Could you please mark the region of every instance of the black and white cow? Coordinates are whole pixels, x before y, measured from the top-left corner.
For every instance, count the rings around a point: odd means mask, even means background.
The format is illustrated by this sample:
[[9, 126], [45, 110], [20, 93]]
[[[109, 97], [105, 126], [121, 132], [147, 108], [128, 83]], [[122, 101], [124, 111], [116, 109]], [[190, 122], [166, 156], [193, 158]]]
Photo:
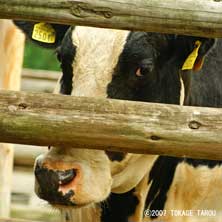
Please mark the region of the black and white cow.
[[[222, 207], [222, 172], [221, 161], [213, 161], [150, 155], [145, 155], [94, 150], [71, 149], [71, 147], [51, 147], [48, 153], [37, 158], [35, 167], [36, 185], [36, 192], [39, 197], [47, 201], [54, 206], [64, 209], [79, 209], [72, 211], [77, 222], [138, 222], [147, 221], [170, 222], [222, 221], [222, 215], [218, 214]], [[76, 96], [99, 97], [138, 101], [163, 103], [172, 104], [220, 107], [222, 103], [221, 97], [222, 93], [222, 76], [220, 72], [222, 68], [222, 41], [218, 40], [194, 37], [142, 32], [135, 32], [87, 27], [70, 27], [56, 26], [57, 37], [58, 55], [63, 72], [56, 91], [64, 94]], [[194, 48], [197, 40], [201, 42], [198, 56], [193, 67], [197, 71], [181, 71], [183, 64]], [[29, 27], [27, 30], [27, 23], [16, 23], [27, 32], [32, 33], [33, 23], [28, 23]], [[188, 216], [189, 211], [177, 211], [173, 212], [170, 210], [192, 210], [193, 216]], [[202, 70], [199, 69], [205, 56], [205, 60]], [[216, 210], [218, 213], [207, 211], [197, 211], [200, 210]], [[206, 217], [206, 212], [211, 213], [211, 217]], [[143, 214], [147, 208], [146, 215]], [[186, 216], [179, 215], [185, 213]]]

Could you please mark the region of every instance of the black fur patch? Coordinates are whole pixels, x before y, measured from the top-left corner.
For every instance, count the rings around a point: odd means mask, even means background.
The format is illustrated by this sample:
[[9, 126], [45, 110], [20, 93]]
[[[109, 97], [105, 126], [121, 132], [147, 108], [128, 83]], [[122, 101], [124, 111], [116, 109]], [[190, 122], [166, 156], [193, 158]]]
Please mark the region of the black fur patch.
[[222, 165], [222, 161], [209, 160], [197, 159], [188, 158], [184, 159], [184, 161], [185, 162], [194, 167], [205, 166], [206, 166], [211, 169], [217, 166], [218, 166]]
[[73, 88], [72, 87], [73, 81], [72, 83], [73, 77], [73, 63], [76, 51], [76, 47], [73, 45], [72, 38], [72, 33], [74, 28], [70, 28], [65, 35], [60, 48], [57, 51], [58, 59], [60, 60], [63, 73], [60, 84], [61, 84], [60, 92], [61, 94], [70, 95], [72, 91]]
[[167, 193], [173, 180], [176, 168], [178, 164], [181, 160], [180, 158], [168, 157], [166, 157], [160, 156], [155, 162], [150, 172], [149, 177], [149, 182], [147, 183], [151, 184], [146, 200], [145, 207], [145, 209], [156, 210], [163, 210], [167, 197]]
[[133, 215], [137, 206], [139, 202], [137, 197], [133, 194], [135, 191], [135, 189], [132, 189], [132, 190], [126, 193], [122, 194], [117, 194], [111, 193], [109, 198], [105, 202], [101, 204], [102, 208], [102, 214], [101, 218], [102, 222], [128, 222], [128, 218], [132, 215]]
[[58, 191], [59, 187], [59, 174], [52, 170], [48, 170], [47, 168], [41, 168], [37, 165], [36, 164], [35, 172], [35, 176], [40, 186], [38, 187], [38, 191], [35, 193], [41, 198], [51, 203], [49, 204], [62, 204], [68, 206], [75, 206], [75, 204], [70, 201], [70, 198], [74, 195], [74, 191], [70, 190], [69, 192], [64, 195], [62, 195], [62, 193]]
[[126, 154], [127, 153], [120, 152], [106, 151], [105, 152], [106, 154], [111, 161], [119, 161], [120, 162], [125, 158]]
[[[138, 101], [166, 103], [171, 104], [179, 104], [180, 88], [180, 82], [178, 73], [183, 61], [176, 53], [173, 42], [174, 42], [174, 36], [155, 33], [136, 32], [132, 32], [129, 36], [114, 73], [111, 83], [108, 85], [107, 92], [108, 97], [117, 99]], [[141, 69], [143, 76], [139, 77], [135, 74], [138, 69]], [[152, 65], [153, 69], [147, 69], [147, 64]]]

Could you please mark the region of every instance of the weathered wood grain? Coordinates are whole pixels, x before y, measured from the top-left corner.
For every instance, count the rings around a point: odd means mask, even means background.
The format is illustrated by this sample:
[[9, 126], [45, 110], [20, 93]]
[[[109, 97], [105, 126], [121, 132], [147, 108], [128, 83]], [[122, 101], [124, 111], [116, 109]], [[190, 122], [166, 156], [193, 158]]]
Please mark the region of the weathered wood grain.
[[92, 98], [82, 98], [59, 95], [35, 93], [30, 93], [7, 91], [0, 91], [0, 142], [5, 142], [45, 146], [50, 145], [57, 145], [77, 148], [104, 149], [138, 153], [169, 155], [174, 156], [186, 156], [198, 158], [218, 159], [222, 159], [222, 110], [211, 108], [185, 107], [169, 105], [134, 102]]
[[38, 221], [31, 220], [27, 220], [12, 218], [0, 218], [0, 222], [36, 222]]
[[219, 0], [162, 0], [151, 0], [147, 1], [141, 0], [61, 0], [9, 0], [0, 0], [0, 18], [8, 18], [28, 20], [34, 20], [68, 24], [93, 26], [110, 28], [123, 29], [140, 30], [152, 32], [160, 32], [181, 34], [210, 37], [222, 37], [222, 2]]

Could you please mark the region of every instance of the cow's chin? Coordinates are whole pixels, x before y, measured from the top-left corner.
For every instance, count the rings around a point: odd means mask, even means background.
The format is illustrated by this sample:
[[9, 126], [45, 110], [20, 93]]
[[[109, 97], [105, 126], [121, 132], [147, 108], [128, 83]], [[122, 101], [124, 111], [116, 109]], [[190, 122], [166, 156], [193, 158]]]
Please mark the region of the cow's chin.
[[96, 204], [101, 202], [105, 200], [109, 195], [111, 191], [111, 183], [106, 189], [102, 189], [103, 191], [100, 190], [100, 186], [94, 187], [94, 189], [90, 190], [90, 188], [84, 191], [84, 186], [80, 186], [79, 189], [81, 190], [78, 190], [78, 186], [76, 186], [74, 191], [70, 186], [70, 189], [64, 192], [60, 191], [63, 189], [61, 187], [59, 188], [58, 197], [50, 197], [41, 192], [41, 190], [37, 184], [36, 185], [36, 193], [38, 197], [48, 202], [53, 208], [64, 209], [70, 209], [84, 207], [92, 204]]
[[62, 209], [69, 210], [76, 209], [84, 207], [91, 205], [91, 203], [88, 204], [78, 205], [73, 204], [72, 206], [63, 204], [49, 203], [51, 202], [47, 203], [52, 206], [52, 208], [60, 210], [64, 210]]
[[72, 187], [72, 182], [69, 182], [71, 183], [64, 185], [66, 186], [61, 185], [56, 188], [54, 186], [54, 190], [50, 189], [50, 187], [46, 187], [47, 185], [42, 189], [39, 185], [37, 181], [36, 180], [35, 191], [38, 197], [42, 199], [47, 201], [49, 204], [54, 206], [58, 208], [71, 207], [75, 207], [76, 208], [81, 207], [92, 204], [101, 202], [105, 200], [109, 195], [111, 191], [112, 180], [110, 178], [106, 180], [105, 179], [106, 183], [102, 183], [105, 181], [98, 182], [100, 181], [93, 180], [87, 181], [90, 183], [83, 183], [80, 179], [79, 183]]

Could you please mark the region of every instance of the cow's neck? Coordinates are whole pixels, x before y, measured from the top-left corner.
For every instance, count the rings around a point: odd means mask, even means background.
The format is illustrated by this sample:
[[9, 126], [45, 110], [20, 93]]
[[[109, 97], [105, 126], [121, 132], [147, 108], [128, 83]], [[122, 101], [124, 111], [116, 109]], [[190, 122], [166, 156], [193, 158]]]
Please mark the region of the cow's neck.
[[118, 194], [111, 193], [110, 197], [104, 202], [106, 203], [101, 203], [102, 207], [100, 208], [102, 209], [101, 214], [101, 221], [104, 222], [111, 222], [115, 221], [122, 222], [142, 222], [143, 220], [144, 210], [145, 208], [146, 198], [149, 188], [148, 183], [148, 179], [149, 175], [147, 174], [146, 174], [139, 183], [136, 187], [126, 193]]
[[132, 214], [129, 218], [129, 221], [142, 222], [144, 217], [144, 211], [146, 208], [146, 201], [148, 192], [150, 188], [149, 179], [149, 171], [142, 179], [138, 185], [136, 186], [134, 194], [137, 198], [139, 202], [137, 205], [133, 215]]
[[[127, 192], [136, 187], [147, 173], [151, 170], [154, 163], [158, 156], [154, 155], [139, 155], [131, 154], [130, 160], [125, 164], [123, 169], [119, 172], [114, 173], [112, 177], [113, 177], [113, 181], [112, 190], [113, 193], [123, 193]], [[116, 167], [115, 163], [112, 167], [112, 168]], [[121, 163], [120, 166], [118, 167], [121, 167]]]
[[95, 204], [92, 204], [86, 207], [83, 207], [75, 209], [64, 209], [60, 210], [61, 212], [61, 222], [101, 222], [101, 209], [99, 205]]

